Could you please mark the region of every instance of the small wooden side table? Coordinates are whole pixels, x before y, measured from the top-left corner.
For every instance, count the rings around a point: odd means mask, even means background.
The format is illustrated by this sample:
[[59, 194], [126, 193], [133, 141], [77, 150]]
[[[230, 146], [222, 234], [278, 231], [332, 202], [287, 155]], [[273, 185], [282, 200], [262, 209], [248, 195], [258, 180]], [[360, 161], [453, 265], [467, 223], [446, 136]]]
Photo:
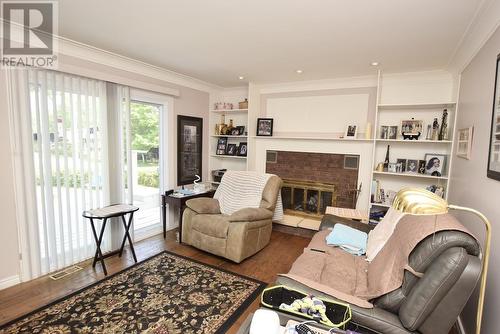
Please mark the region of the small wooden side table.
[[183, 212], [186, 206], [186, 201], [194, 198], [207, 197], [211, 197], [215, 194], [215, 190], [213, 189], [206, 192], [189, 195], [185, 195], [181, 197], [171, 196], [175, 192], [172, 190], [166, 191], [162, 196], [162, 213], [163, 233], [163, 237], [166, 238], [166, 208], [167, 204], [179, 208], [179, 243], [182, 243], [182, 218]]
[[[104, 261], [105, 258], [112, 256], [118, 253], [121, 258], [126, 240], [128, 239], [134, 260], [137, 264], [137, 260], [131, 237], [129, 232], [133, 219], [133, 215], [139, 208], [131, 205], [123, 204], [116, 204], [106, 207], [84, 211], [82, 215], [90, 220], [92, 230], [96, 243], [96, 251], [93, 262], [93, 267], [95, 268], [97, 262], [100, 261], [105, 275], [107, 275], [107, 270]], [[101, 245], [106, 225], [108, 218], [121, 217], [125, 233], [120, 249], [103, 255], [101, 249]], [[97, 234], [94, 222], [94, 219], [103, 220], [102, 226], [99, 235]], [[129, 215], [128, 223], [126, 222], [125, 217], [128, 213]]]

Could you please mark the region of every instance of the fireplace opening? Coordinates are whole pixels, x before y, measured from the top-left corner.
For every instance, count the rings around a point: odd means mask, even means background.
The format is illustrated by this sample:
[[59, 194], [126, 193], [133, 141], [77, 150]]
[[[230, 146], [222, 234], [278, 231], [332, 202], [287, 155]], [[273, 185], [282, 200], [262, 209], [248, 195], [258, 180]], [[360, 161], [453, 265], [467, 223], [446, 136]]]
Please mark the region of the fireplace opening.
[[336, 206], [335, 193], [335, 186], [331, 184], [284, 179], [281, 195], [282, 195], [283, 207], [286, 214], [293, 214], [319, 218], [325, 213], [327, 206]]
[[278, 175], [282, 178], [284, 183], [281, 192], [285, 214], [301, 216], [319, 219], [323, 216], [328, 206], [334, 206], [348, 208], [355, 208], [356, 204], [358, 176], [359, 156], [353, 155], [301, 152], [274, 151], [266, 151], [266, 172]]

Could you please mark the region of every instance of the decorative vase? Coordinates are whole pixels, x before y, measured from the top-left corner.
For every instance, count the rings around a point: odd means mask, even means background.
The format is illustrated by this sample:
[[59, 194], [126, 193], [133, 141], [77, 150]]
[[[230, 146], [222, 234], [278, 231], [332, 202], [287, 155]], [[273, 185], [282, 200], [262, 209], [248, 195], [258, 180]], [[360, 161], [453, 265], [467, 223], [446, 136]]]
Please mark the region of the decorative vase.
[[428, 123], [427, 129], [426, 140], [431, 140], [432, 138], [432, 126], [429, 124]]
[[372, 127], [370, 122], [369, 121], [366, 125], [365, 134], [365, 139], [371, 139], [371, 137]]
[[441, 127], [439, 133], [438, 140], [442, 141], [443, 140], [447, 140], [448, 138], [448, 122], [447, 117], [448, 119], [448, 114], [447, 109], [444, 109], [442, 117], [442, 122]]
[[233, 121], [234, 120], [230, 119], [229, 124], [227, 127], [226, 132], [227, 130], [226, 134], [230, 135], [232, 134], [232, 130], [234, 129]]
[[390, 145], [387, 145], [386, 157], [385, 158], [383, 170], [384, 172], [388, 171], [388, 167], [390, 159], [389, 157], [390, 149]]
[[434, 118], [432, 129], [432, 140], [438, 140], [439, 136], [439, 127], [438, 118]]

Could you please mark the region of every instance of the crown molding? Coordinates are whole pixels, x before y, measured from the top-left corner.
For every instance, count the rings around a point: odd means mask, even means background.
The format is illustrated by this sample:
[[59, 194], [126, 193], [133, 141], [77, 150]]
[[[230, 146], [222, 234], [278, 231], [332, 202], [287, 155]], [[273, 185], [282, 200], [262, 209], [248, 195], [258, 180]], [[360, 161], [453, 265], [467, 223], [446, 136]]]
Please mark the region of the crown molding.
[[223, 90], [224, 88], [220, 86], [157, 66], [121, 55], [66, 38], [59, 36], [55, 36], [59, 42], [57, 53], [97, 63], [121, 70], [123, 70], [137, 74], [146, 76], [166, 82], [211, 93], [212, 92]]
[[500, 26], [500, 1], [492, 0], [483, 0], [476, 11], [469, 25], [465, 31], [462, 38], [448, 64], [446, 69], [455, 74], [462, 73], [469, 64], [481, 49]]
[[347, 77], [339, 78], [318, 80], [302, 81], [286, 82], [266, 84], [256, 84], [255, 86], [259, 88], [261, 94], [267, 94], [287, 92], [308, 91], [330, 89], [347, 88], [373, 87], [377, 86], [377, 75], [371, 75], [369, 76]]
[[[97, 63], [117, 69], [127, 71], [132, 73], [146, 76], [169, 83], [178, 85], [211, 93], [211, 92], [223, 90], [224, 88], [215, 84], [157, 66], [109, 51], [54, 34], [53, 37], [56, 41], [56, 48], [55, 46], [56, 55], [59, 54]], [[11, 26], [21, 30], [25, 28], [16, 22], [9, 22]], [[7, 21], [0, 18], [0, 25]], [[48, 34], [42, 31], [38, 31], [43, 34]]]

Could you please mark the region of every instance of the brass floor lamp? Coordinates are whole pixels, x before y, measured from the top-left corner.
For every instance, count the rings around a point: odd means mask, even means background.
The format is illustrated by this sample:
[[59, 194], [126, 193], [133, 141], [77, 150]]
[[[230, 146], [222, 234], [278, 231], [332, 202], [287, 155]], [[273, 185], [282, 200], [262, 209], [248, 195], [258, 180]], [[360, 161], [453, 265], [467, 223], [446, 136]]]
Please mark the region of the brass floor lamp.
[[483, 310], [486, 284], [489, 261], [491, 238], [491, 225], [489, 221], [483, 214], [476, 210], [469, 208], [448, 204], [445, 200], [431, 192], [421, 188], [405, 188], [399, 191], [392, 206], [393, 208], [402, 212], [418, 215], [431, 215], [447, 213], [450, 209], [472, 213], [478, 216], [485, 225], [486, 232], [486, 236], [483, 256], [478, 306], [476, 321], [476, 333], [480, 334]]

